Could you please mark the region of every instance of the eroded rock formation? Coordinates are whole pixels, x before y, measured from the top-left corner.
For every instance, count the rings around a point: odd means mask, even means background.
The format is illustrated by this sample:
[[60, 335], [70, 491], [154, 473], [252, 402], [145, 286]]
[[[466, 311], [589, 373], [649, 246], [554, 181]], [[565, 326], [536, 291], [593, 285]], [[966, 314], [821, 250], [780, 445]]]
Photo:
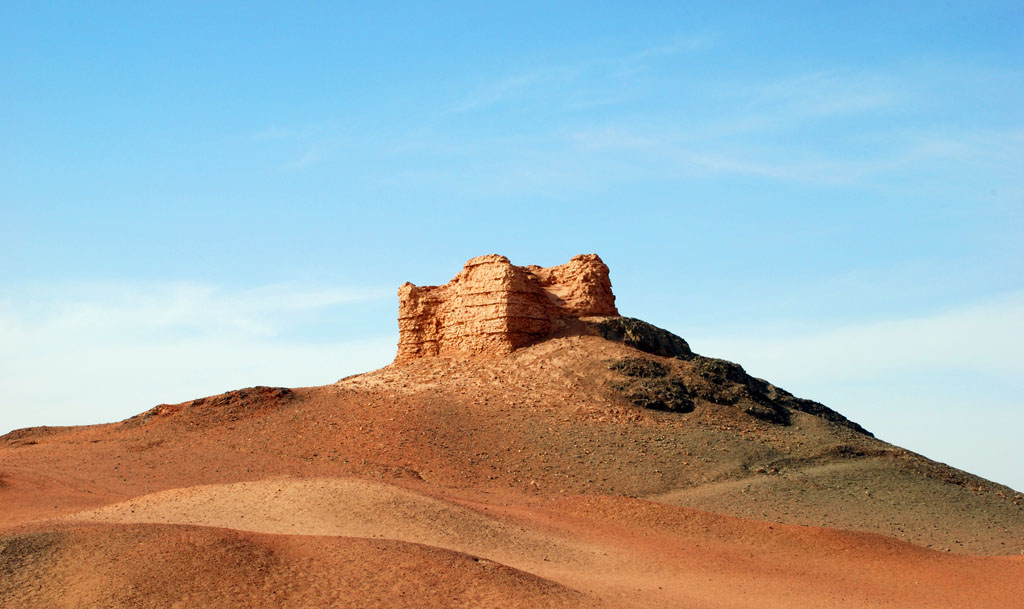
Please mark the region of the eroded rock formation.
[[558, 330], [562, 320], [591, 316], [618, 316], [608, 268], [596, 254], [574, 256], [567, 264], [544, 268], [537, 266], [515, 266], [503, 255], [486, 255], [471, 259], [457, 275], [445, 285], [419, 287], [407, 282], [399, 288], [399, 321], [400, 337], [396, 361], [443, 354], [503, 354], [540, 340]]

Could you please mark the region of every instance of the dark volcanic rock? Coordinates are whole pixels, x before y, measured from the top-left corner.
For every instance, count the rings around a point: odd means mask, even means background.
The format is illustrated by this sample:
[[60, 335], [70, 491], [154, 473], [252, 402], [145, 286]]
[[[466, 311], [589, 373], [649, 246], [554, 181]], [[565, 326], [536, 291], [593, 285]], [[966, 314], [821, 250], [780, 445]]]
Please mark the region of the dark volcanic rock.
[[712, 403], [737, 407], [752, 416], [778, 425], [789, 425], [791, 420], [790, 413], [786, 406], [778, 400], [778, 390], [767, 382], [749, 375], [740, 365], [720, 359], [697, 356], [692, 361], [693, 372], [702, 381], [693, 388], [700, 398]]
[[621, 342], [650, 354], [683, 359], [690, 359], [694, 355], [686, 341], [677, 335], [638, 319], [626, 317], [606, 317], [592, 323], [602, 338]]
[[671, 375], [669, 367], [660, 362], [646, 358], [638, 357], [636, 358], [624, 358], [610, 363], [609, 368], [629, 378], [625, 381], [613, 383], [612, 388], [624, 395], [631, 403], [644, 408], [684, 413], [694, 411], [694, 405], [687, 388], [682, 379], [677, 376]]
[[810, 400], [795, 397], [781, 390], [788, 397], [786, 404], [789, 408], [824, 418], [830, 421], [843, 425], [863, 434], [874, 437], [872, 433], [867, 430], [857, 423], [848, 419], [840, 413], [817, 402]]
[[745, 413], [768, 422], [781, 425], [789, 425], [791, 422], [790, 412], [784, 407], [770, 402], [764, 403], [752, 402], [742, 402], [737, 405], [742, 408]]
[[213, 408], [222, 410], [230, 414], [243, 414], [248, 411], [270, 405], [275, 405], [292, 397], [292, 392], [289, 388], [277, 387], [258, 386], [242, 389], [214, 396], [193, 400], [189, 406], [196, 408]]
[[694, 411], [693, 402], [684, 383], [679, 378], [664, 378], [660, 379], [635, 379], [628, 382], [615, 384], [614, 388], [624, 394], [629, 401], [638, 406], [650, 409], [685, 413]]
[[625, 358], [616, 361], [610, 364], [609, 368], [618, 372], [626, 376], [640, 378], [661, 378], [667, 376], [669, 372], [668, 367], [661, 363], [650, 359], [637, 357], [639, 358]]
[[874, 437], [871, 433], [858, 424], [849, 420], [839, 413], [817, 402], [796, 397], [788, 392], [761, 379], [749, 375], [740, 365], [720, 359], [695, 356], [691, 362], [694, 373], [702, 381], [692, 386], [696, 396], [712, 403], [735, 406], [756, 417], [777, 424], [788, 425], [790, 421], [790, 411], [795, 410], [814, 415], [847, 427], [857, 432]]
[[[669, 365], [670, 361], [644, 357], [628, 357], [608, 363], [610, 368], [628, 379], [613, 384], [612, 388], [636, 405], [646, 408], [679, 412], [694, 411], [694, 400], [738, 409], [751, 416], [776, 425], [790, 425], [793, 410], [807, 413], [847, 427], [859, 433], [871, 436], [863, 427], [820, 403], [796, 397], [764, 380], [751, 376], [738, 364], [721, 359], [704, 357], [691, 353], [687, 345], [687, 357], [673, 356], [684, 361], [678, 364], [679, 372]], [[625, 318], [609, 318], [599, 322], [614, 328], [625, 328], [623, 335], [629, 334], [649, 348], [656, 342], [663, 345], [671, 343], [673, 335], [642, 322]], [[683, 353], [678, 345], [672, 353]]]

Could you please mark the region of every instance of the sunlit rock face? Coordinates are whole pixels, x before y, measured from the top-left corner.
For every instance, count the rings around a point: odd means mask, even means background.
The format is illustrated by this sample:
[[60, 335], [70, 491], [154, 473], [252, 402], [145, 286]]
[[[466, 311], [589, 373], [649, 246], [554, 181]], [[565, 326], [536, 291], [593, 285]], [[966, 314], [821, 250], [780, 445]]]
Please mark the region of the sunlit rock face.
[[407, 282], [398, 289], [400, 337], [396, 361], [447, 354], [500, 355], [542, 339], [556, 331], [561, 320], [593, 316], [618, 316], [608, 268], [596, 254], [578, 255], [565, 264], [551, 267], [513, 265], [506, 257], [492, 254], [470, 259], [457, 275], [445, 285], [419, 287]]

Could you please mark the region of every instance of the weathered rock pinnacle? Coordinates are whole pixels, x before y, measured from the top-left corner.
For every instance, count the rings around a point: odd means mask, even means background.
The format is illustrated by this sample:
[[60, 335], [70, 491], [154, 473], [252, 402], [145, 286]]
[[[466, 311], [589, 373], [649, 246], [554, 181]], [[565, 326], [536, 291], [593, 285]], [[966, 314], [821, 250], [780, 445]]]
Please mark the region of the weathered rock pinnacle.
[[596, 254], [574, 256], [567, 264], [550, 267], [512, 265], [506, 257], [492, 254], [470, 259], [457, 275], [445, 285], [418, 287], [408, 282], [398, 289], [400, 337], [396, 362], [420, 357], [449, 354], [504, 354], [542, 339], [556, 331], [561, 320], [591, 316], [618, 316], [608, 268]]

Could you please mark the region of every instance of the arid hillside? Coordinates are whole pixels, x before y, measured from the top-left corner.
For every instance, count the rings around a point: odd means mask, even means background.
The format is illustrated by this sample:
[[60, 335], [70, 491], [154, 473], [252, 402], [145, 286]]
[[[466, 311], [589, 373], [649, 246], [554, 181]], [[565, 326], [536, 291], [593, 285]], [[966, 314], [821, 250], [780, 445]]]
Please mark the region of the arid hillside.
[[[613, 315], [593, 316], [587, 297], [614, 306], [603, 289], [564, 288], [579, 278], [489, 259], [497, 284], [518, 286], [511, 310], [500, 285], [489, 292], [484, 319], [472, 317], [472, 290], [447, 288], [464, 303], [431, 302], [409, 326], [419, 333], [395, 364], [318, 388], [254, 388], [153, 408], [120, 423], [82, 427], [25, 429], [0, 437], [0, 607], [768, 607], [1024, 607], [1024, 496], [1004, 487], [888, 444], [833, 410], [750, 376], [737, 364], [693, 354], [684, 340], [645, 322]], [[463, 341], [467, 322], [501, 332], [524, 319], [542, 319], [546, 333], [512, 349], [505, 339]], [[582, 267], [599, 282], [608, 281], [591, 258]], [[429, 319], [443, 310], [444, 324]]]

